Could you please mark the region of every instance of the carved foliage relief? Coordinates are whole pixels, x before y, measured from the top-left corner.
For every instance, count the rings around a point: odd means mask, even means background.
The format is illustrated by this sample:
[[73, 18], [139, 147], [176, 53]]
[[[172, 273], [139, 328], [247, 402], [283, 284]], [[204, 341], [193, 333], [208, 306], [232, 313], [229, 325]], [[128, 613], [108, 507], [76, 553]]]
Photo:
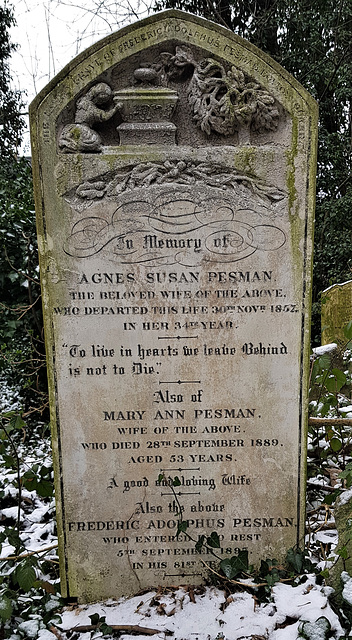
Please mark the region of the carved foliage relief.
[[[190, 47], [176, 46], [174, 52], [161, 52], [154, 62], [142, 63], [133, 70], [129, 88], [116, 90], [106, 82], [97, 82], [75, 104], [74, 122], [67, 122], [59, 134], [59, 149], [65, 153], [95, 153], [103, 151], [103, 142], [96, 129], [116, 115], [119, 124], [120, 143], [136, 144], [150, 141], [150, 131], [159, 132], [159, 143], [175, 144], [176, 139], [170, 128], [174, 127], [172, 119], [178, 98], [177, 87], [185, 94], [195, 126], [207, 136], [215, 133], [225, 138], [238, 134], [238, 144], [249, 144], [251, 132], [263, 133], [277, 130], [280, 116], [280, 107], [271, 94], [236, 66], [225, 66], [214, 58], [204, 57], [198, 59]], [[130, 140], [124, 138], [126, 128], [135, 131], [148, 130], [148, 139], [142, 134]]]
[[85, 258], [101, 253], [116, 259], [122, 264], [177, 264], [192, 266], [213, 262], [234, 263], [258, 251], [271, 252], [281, 248], [286, 242], [286, 235], [279, 220], [287, 206], [287, 193], [252, 176], [239, 173], [224, 166], [199, 162], [168, 160], [162, 163], [155, 162], [135, 163], [113, 173], [99, 176], [95, 179], [83, 182], [66, 194], [66, 199], [81, 218], [73, 224], [65, 245], [65, 253], [78, 258]]
[[191, 67], [193, 72], [188, 91], [189, 102], [193, 110], [193, 117], [198, 126], [209, 135], [213, 131], [228, 136], [243, 127], [259, 131], [270, 130], [275, 130], [278, 124], [279, 112], [273, 97], [257, 83], [253, 82], [240, 70], [233, 65], [227, 72], [224, 66], [212, 58], [205, 58], [197, 63], [194, 59], [191, 49], [186, 47], [176, 47], [176, 55], [164, 54], [163, 58], [168, 76], [174, 77], [186, 67]]

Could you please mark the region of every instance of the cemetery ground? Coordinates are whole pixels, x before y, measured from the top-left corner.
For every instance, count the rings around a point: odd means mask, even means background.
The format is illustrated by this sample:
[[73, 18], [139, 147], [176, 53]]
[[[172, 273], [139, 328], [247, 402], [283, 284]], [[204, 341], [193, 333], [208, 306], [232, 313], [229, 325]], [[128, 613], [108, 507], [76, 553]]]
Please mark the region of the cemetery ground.
[[[2, 379], [1, 409], [2, 421], [0, 459], [0, 494], [2, 507], [0, 513], [1, 568], [0, 589], [0, 638], [54, 640], [87, 640], [91, 638], [147, 638], [185, 640], [235, 640], [244, 638], [282, 640], [339, 638], [351, 635], [352, 617], [352, 579], [344, 569], [351, 553], [350, 532], [344, 541], [339, 541], [334, 519], [334, 504], [340, 493], [346, 501], [352, 486], [351, 427], [347, 425], [352, 416], [350, 363], [352, 359], [350, 350], [345, 350], [341, 367], [337, 368], [327, 346], [317, 349], [312, 359], [311, 382], [315, 389], [310, 405], [310, 415], [323, 420], [309, 426], [306, 543], [305, 550], [290, 550], [286, 567], [264, 558], [260, 570], [256, 572], [246, 565], [246, 554], [223, 563], [216, 572], [209, 572], [206, 585], [159, 588], [139, 593], [130, 598], [79, 606], [60, 599], [49, 426], [39, 420], [29, 422], [21, 416], [21, 391], [10, 386], [8, 380]], [[338, 559], [344, 588], [339, 601], [334, 600], [334, 591], [328, 583], [332, 565]], [[206, 543], [217, 553], [217, 539], [204, 531]], [[334, 423], [325, 419], [339, 417], [347, 420]], [[346, 334], [350, 341], [352, 328], [350, 322]]]

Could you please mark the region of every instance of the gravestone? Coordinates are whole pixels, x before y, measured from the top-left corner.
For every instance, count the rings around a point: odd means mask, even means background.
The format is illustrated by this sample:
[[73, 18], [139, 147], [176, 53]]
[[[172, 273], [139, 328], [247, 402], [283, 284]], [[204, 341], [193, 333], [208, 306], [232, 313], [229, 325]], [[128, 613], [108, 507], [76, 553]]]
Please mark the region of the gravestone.
[[347, 340], [344, 334], [344, 328], [348, 322], [352, 320], [352, 280], [343, 283], [335, 284], [322, 292], [321, 310], [322, 345], [335, 342], [342, 346], [346, 344]]
[[[220, 559], [247, 550], [251, 564], [267, 557], [283, 558], [287, 548], [303, 541], [304, 528], [307, 376], [309, 348], [311, 265], [317, 114], [316, 103], [292, 77], [259, 50], [220, 26], [178, 11], [166, 11], [114, 33], [76, 58], [38, 96], [31, 106], [33, 157], [55, 467], [58, 530], [63, 594], [85, 601], [131, 594], [152, 585], [199, 584], [208, 572], [203, 562], [216, 569], [219, 563], [203, 548], [199, 555], [190, 539], [216, 532], [220, 541]], [[189, 527], [176, 537], [181, 519]]]

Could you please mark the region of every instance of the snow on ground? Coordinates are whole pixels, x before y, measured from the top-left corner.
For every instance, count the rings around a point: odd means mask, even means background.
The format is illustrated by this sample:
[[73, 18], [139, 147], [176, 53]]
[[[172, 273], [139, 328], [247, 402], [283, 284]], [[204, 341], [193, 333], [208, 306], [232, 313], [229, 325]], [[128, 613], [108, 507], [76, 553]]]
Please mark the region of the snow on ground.
[[21, 399], [18, 387], [12, 387], [9, 385], [6, 377], [0, 375], [0, 411], [1, 413], [19, 410], [21, 406]]
[[[21, 491], [22, 500], [20, 513], [21, 521], [21, 540], [28, 551], [38, 551], [52, 545], [57, 544], [57, 538], [54, 533], [55, 525], [54, 519], [55, 515], [55, 500], [46, 498], [42, 498], [34, 491], [30, 491], [22, 486]], [[13, 526], [17, 518], [18, 508], [17, 504], [18, 500], [17, 473], [2, 464], [2, 457], [0, 454], [0, 486], [4, 492], [1, 499], [0, 520], [0, 532], [7, 526]], [[37, 442], [35, 452], [29, 451], [25, 443], [21, 443], [18, 447], [18, 452], [22, 461], [21, 468], [21, 473], [25, 473], [37, 463], [41, 466], [50, 468], [51, 464], [50, 445], [47, 438]], [[2, 545], [0, 553], [0, 560], [14, 553], [15, 548], [6, 541]]]
[[[219, 589], [196, 587], [192, 590], [183, 588], [148, 593], [128, 599], [121, 599], [117, 604], [113, 601], [67, 609], [62, 616], [62, 623], [58, 626], [63, 630], [70, 630], [91, 624], [89, 616], [95, 613], [105, 617], [107, 625], [136, 625], [161, 631], [152, 637], [158, 640], [164, 640], [170, 633], [175, 640], [214, 640], [223, 637], [228, 640], [238, 640], [255, 636], [271, 640], [296, 640], [300, 626], [304, 622], [314, 622], [324, 616], [330, 623], [333, 635], [337, 638], [343, 634], [343, 630], [336, 615], [328, 603], [329, 588], [317, 587], [314, 576], [309, 576], [305, 584], [293, 587], [285, 584], [277, 584], [272, 591], [272, 602], [259, 605], [250, 593], [236, 593], [229, 596]], [[128, 633], [123, 633], [121, 640], [132, 640], [136, 637]], [[88, 632], [80, 634], [80, 640], [88, 640], [91, 636]], [[147, 640], [149, 636], [141, 634], [139, 640]]]

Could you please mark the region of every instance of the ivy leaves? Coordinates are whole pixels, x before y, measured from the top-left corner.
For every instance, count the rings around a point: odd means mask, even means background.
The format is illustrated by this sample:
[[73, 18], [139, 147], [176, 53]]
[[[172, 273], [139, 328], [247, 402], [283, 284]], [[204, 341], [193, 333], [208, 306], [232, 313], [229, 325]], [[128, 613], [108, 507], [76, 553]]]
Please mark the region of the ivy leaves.
[[248, 551], [244, 550], [241, 550], [238, 555], [233, 557], [224, 559], [220, 563], [220, 567], [224, 574], [228, 579], [232, 579], [240, 577], [242, 573], [247, 572], [249, 567], [248, 558]]

